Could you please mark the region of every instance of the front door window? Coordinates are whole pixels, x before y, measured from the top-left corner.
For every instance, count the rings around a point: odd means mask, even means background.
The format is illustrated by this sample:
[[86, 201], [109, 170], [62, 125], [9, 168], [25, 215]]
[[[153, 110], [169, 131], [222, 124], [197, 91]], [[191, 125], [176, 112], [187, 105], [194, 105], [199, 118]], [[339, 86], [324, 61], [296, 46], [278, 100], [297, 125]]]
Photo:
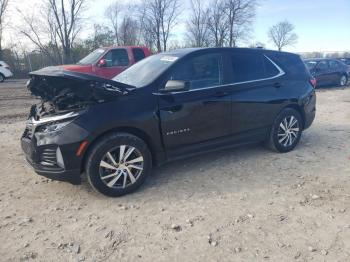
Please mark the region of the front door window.
[[200, 89], [213, 86], [217, 86], [222, 83], [222, 79], [221, 74], [222, 74], [221, 63], [221, 54], [204, 54], [190, 59], [176, 66], [171, 75], [169, 79], [172, 80], [179, 80], [184, 81], [190, 83], [191, 89]]

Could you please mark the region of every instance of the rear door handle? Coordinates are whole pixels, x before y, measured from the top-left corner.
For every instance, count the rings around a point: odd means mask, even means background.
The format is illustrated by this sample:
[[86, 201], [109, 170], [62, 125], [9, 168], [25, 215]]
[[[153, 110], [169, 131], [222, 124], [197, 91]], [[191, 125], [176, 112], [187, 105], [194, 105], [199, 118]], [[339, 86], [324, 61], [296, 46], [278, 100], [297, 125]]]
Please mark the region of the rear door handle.
[[218, 98], [223, 97], [229, 95], [229, 92], [221, 91], [217, 91], [214, 95], [214, 97]]
[[272, 85], [276, 88], [278, 88], [282, 87], [282, 84], [278, 82], [277, 82]]
[[175, 106], [171, 106], [164, 108], [163, 107], [160, 111], [166, 112], [169, 113], [174, 113], [182, 110], [183, 106], [181, 105], [173, 105]]

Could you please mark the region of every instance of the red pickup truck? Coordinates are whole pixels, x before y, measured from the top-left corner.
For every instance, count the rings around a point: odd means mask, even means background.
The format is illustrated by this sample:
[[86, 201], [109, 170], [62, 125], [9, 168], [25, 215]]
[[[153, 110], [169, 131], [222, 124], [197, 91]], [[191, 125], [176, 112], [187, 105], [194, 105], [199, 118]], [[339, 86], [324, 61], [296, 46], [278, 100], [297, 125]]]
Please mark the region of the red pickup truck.
[[109, 47], [101, 48], [97, 49], [78, 62], [77, 64], [69, 65], [64, 65], [60, 66], [61, 69], [72, 71], [84, 73], [89, 74], [93, 74], [102, 77], [110, 79], [117, 75], [130, 66], [135, 63], [150, 55], [150, 52], [148, 48], [140, 46], [119, 46], [117, 47]]

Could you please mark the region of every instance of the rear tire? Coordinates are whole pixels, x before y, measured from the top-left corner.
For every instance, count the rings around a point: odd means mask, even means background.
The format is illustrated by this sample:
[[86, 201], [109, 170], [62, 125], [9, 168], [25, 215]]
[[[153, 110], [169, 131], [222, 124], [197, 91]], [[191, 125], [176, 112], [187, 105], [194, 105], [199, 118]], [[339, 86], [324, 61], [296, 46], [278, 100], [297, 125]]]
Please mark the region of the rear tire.
[[4, 82], [5, 78], [4, 75], [0, 73], [0, 82]]
[[141, 186], [151, 171], [152, 165], [152, 161], [151, 154], [145, 142], [136, 136], [126, 133], [115, 133], [106, 136], [99, 140], [88, 153], [88, 155], [85, 166], [87, 177], [90, 184], [95, 190], [107, 196], [116, 197], [131, 193]]
[[303, 121], [301, 116], [299, 112], [292, 108], [286, 108], [277, 116], [272, 126], [269, 137], [268, 145], [272, 150], [283, 153], [288, 152], [294, 149], [298, 143], [300, 139], [302, 133], [303, 125]]
[[346, 86], [348, 79], [349, 78], [345, 75], [342, 75], [339, 80], [339, 86], [344, 87], [342, 86]]

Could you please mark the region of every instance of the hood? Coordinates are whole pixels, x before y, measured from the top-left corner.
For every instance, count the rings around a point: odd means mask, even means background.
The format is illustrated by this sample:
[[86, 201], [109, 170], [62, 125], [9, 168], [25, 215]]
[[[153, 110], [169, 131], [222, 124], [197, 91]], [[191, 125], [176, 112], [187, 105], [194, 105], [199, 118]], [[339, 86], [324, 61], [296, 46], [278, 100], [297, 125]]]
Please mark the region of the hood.
[[[64, 70], [58, 67], [49, 67], [29, 73], [30, 79], [27, 84], [27, 87], [31, 94], [41, 98], [43, 110], [47, 113], [56, 113], [62, 111], [72, 110], [84, 107], [90, 104], [101, 103], [117, 99], [117, 97], [126, 94], [135, 88], [135, 87], [111, 80], [87, 74]], [[45, 105], [49, 105], [49, 109], [45, 109]]]
[[73, 64], [69, 64], [71, 65], [61, 65], [57, 67], [62, 70], [73, 71], [82, 73], [86, 73], [88, 74], [92, 72], [92, 66], [91, 64], [85, 65]]

